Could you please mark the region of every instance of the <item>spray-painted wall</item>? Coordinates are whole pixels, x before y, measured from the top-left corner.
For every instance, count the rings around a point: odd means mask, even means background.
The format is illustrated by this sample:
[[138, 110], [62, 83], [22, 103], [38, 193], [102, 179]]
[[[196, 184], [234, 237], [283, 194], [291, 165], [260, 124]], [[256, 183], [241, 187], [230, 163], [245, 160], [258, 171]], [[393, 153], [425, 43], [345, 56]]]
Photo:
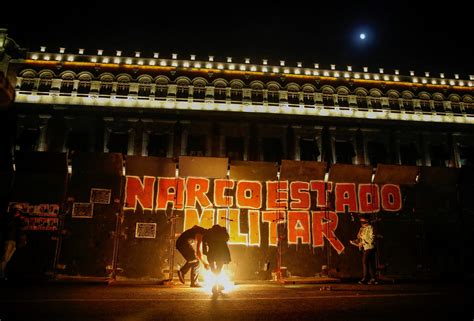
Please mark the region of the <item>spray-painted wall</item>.
[[[181, 157], [179, 167], [180, 177], [156, 177], [152, 175], [127, 175], [125, 190], [125, 219], [143, 214], [143, 222], [135, 224], [145, 224], [151, 213], [155, 222], [175, 216], [178, 233], [195, 225], [210, 228], [214, 223], [224, 226], [229, 230], [232, 259], [231, 267], [237, 278], [251, 278], [262, 271], [263, 264], [281, 265], [291, 273], [302, 276], [313, 276], [323, 271], [324, 265], [332, 275], [343, 277], [354, 277], [360, 270], [358, 249], [349, 245], [349, 240], [356, 238], [359, 225], [357, 217], [359, 213], [370, 213], [374, 216], [381, 212], [399, 212], [402, 208], [402, 196], [400, 186], [395, 184], [379, 184], [371, 183], [372, 168], [347, 166], [335, 166], [329, 175], [329, 180], [324, 180], [326, 164], [322, 163], [284, 161], [279, 179], [277, 166], [272, 163], [244, 162], [231, 164], [227, 178], [227, 163], [219, 159]], [[178, 253], [177, 261], [183, 260]]]
[[[379, 267], [384, 274], [411, 277], [439, 276], [445, 273], [465, 273], [464, 266], [469, 254], [468, 235], [460, 245], [459, 235], [472, 230], [472, 223], [465, 218], [473, 209], [466, 193], [473, 186], [468, 182], [460, 185], [460, 170], [441, 168], [420, 168], [412, 166], [379, 165], [374, 173], [371, 167], [313, 162], [283, 161], [280, 167], [273, 163], [255, 162], [228, 162], [226, 158], [180, 157], [178, 164], [167, 158], [128, 156], [124, 163], [120, 154], [79, 153], [72, 156], [72, 174], [68, 180], [65, 154], [34, 153], [23, 158], [24, 165], [17, 165], [10, 201], [34, 204], [30, 217], [35, 221], [41, 204], [57, 204], [47, 216], [53, 229], [41, 228], [27, 232], [34, 242], [19, 250], [11, 268], [19, 274], [44, 274], [52, 270], [54, 261], [62, 274], [100, 276], [111, 275], [115, 262], [120, 275], [133, 278], [168, 278], [170, 262], [175, 269], [184, 261], [177, 251], [173, 257], [174, 240], [185, 229], [197, 224], [208, 227], [219, 223], [229, 230], [232, 261], [229, 267], [238, 279], [268, 278], [272, 276], [262, 268], [270, 262], [270, 272], [279, 264], [292, 275], [311, 276], [327, 273], [337, 277], [359, 277], [361, 272], [361, 253], [348, 241], [355, 238], [359, 227], [358, 214], [369, 213], [374, 221], [377, 237]], [[29, 253], [37, 253], [38, 258], [32, 261]], [[19, 267], [28, 264], [28, 271]], [[121, 168], [125, 162], [126, 176]], [[51, 223], [55, 217], [57, 226]], [[39, 162], [38, 157], [48, 161]]]
[[26, 229], [27, 243], [25, 247], [18, 248], [8, 267], [10, 274], [29, 277], [43, 276], [52, 271], [56, 247], [56, 237], [58, 229], [60, 210], [65, 197], [67, 178], [67, 164], [66, 153], [17, 153], [15, 159], [16, 169], [12, 188], [9, 195], [10, 204], [15, 203], [21, 203], [26, 214]]

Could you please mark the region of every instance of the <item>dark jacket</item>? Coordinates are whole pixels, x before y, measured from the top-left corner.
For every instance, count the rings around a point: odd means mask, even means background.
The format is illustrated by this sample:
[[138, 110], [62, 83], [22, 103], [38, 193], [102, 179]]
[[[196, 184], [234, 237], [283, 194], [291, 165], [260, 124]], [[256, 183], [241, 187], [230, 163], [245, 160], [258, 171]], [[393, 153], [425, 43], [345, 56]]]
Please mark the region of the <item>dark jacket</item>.
[[186, 246], [190, 241], [194, 240], [197, 234], [200, 234], [204, 236], [207, 231], [208, 230], [204, 228], [196, 225], [191, 228], [187, 230], [186, 230], [180, 235], [176, 241], [176, 247], [178, 248], [182, 246]]
[[207, 257], [209, 262], [219, 262], [224, 264], [228, 264], [231, 260], [230, 252], [227, 243], [229, 239], [229, 235], [226, 229], [218, 225], [214, 225], [203, 237], [203, 252]]

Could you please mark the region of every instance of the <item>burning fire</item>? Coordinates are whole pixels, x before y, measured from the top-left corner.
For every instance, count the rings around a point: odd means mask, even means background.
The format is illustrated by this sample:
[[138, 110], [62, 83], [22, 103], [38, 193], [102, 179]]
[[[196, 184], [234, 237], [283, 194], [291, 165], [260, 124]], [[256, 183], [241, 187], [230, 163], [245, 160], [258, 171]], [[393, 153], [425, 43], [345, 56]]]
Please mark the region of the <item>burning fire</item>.
[[216, 275], [210, 270], [206, 270], [202, 273], [203, 277], [203, 290], [209, 293], [213, 293], [219, 287], [221, 293], [227, 293], [234, 289], [235, 285], [230, 279], [230, 274], [227, 269], [223, 268], [220, 274]]

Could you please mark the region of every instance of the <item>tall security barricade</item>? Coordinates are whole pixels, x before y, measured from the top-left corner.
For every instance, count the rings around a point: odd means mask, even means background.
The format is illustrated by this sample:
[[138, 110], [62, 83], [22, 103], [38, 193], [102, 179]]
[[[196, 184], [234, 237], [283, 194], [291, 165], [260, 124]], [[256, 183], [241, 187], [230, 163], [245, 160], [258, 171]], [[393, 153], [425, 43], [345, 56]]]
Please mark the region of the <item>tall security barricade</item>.
[[[421, 221], [416, 218], [416, 203], [415, 190], [419, 177], [419, 168], [416, 166], [392, 165], [378, 164], [373, 180], [374, 184], [380, 187], [380, 211], [377, 217], [376, 231], [377, 237], [377, 267], [381, 276], [393, 281], [402, 278], [412, 278], [416, 275], [418, 267], [421, 261], [422, 242], [420, 237], [422, 232], [422, 226]], [[395, 185], [401, 193], [397, 196], [395, 192]], [[401, 199], [398, 207], [396, 200], [399, 196]]]
[[463, 255], [464, 241], [463, 224], [461, 220], [461, 211], [458, 191], [460, 170], [455, 168], [433, 167], [420, 167], [420, 174], [419, 183], [417, 186], [417, 198], [416, 202], [415, 215], [422, 223], [423, 228], [420, 237], [423, 245], [421, 256], [422, 260], [418, 268], [418, 272], [424, 277], [435, 278], [461, 278], [464, 270], [464, 259]]
[[17, 152], [15, 156], [15, 164], [16, 168], [13, 187], [10, 196], [9, 207], [19, 203], [25, 218], [26, 244], [18, 244], [17, 250], [9, 264], [10, 273], [20, 277], [48, 277], [54, 270], [53, 263], [55, 259], [55, 250], [58, 238], [58, 223], [64, 209], [64, 202], [67, 183], [67, 158], [65, 153], [39, 152]]
[[[272, 277], [272, 270], [275, 276], [281, 266], [281, 256], [279, 250], [284, 246], [280, 242], [283, 237], [283, 225], [285, 221], [284, 210], [271, 204], [272, 208], [267, 210], [268, 204], [267, 182], [277, 182], [271, 184], [274, 191], [278, 190], [278, 164], [270, 162], [244, 161], [231, 161], [230, 166], [230, 179], [224, 204], [228, 209], [225, 217], [230, 235], [230, 247], [232, 258], [232, 265], [237, 279], [266, 279]], [[276, 194], [272, 194], [272, 199], [276, 201]]]
[[333, 244], [333, 251], [328, 252], [328, 267], [330, 276], [344, 278], [359, 278], [362, 274], [361, 267], [361, 263], [362, 254], [359, 249], [349, 242], [356, 239], [360, 225], [360, 215], [368, 215], [375, 226], [376, 216], [380, 210], [379, 193], [380, 195], [379, 186], [373, 184], [371, 180], [373, 171], [372, 166], [359, 165], [341, 164], [337, 163], [330, 166], [328, 175], [326, 192], [328, 193], [329, 202], [326, 210], [323, 210], [323, 222], [326, 222], [326, 227], [337, 226], [337, 231], [334, 227], [332, 232], [326, 228], [323, 230], [330, 244]]
[[[166, 279], [169, 257], [169, 241], [171, 224], [176, 214], [176, 201], [174, 197], [176, 191], [184, 186], [177, 185], [176, 174], [176, 164], [171, 158], [132, 156], [127, 156], [126, 165], [126, 173], [123, 209], [124, 219], [119, 246], [118, 275], [129, 278]], [[160, 195], [165, 193], [171, 195], [166, 204], [159, 202]]]
[[462, 224], [462, 236], [459, 241], [463, 242], [462, 243], [464, 267], [464, 277], [472, 276], [474, 273], [474, 202], [474, 167], [472, 166], [463, 166], [460, 171], [460, 178], [458, 187], [460, 214], [460, 221]]
[[107, 276], [111, 274], [113, 266], [114, 250], [114, 239], [118, 237], [117, 224], [117, 218], [121, 210], [120, 206], [122, 185], [123, 161], [121, 154], [111, 153], [91, 153], [81, 152], [72, 154], [72, 173], [67, 194], [72, 203], [70, 213], [66, 216], [64, 225], [66, 230], [58, 262], [63, 268], [65, 274], [87, 276]]

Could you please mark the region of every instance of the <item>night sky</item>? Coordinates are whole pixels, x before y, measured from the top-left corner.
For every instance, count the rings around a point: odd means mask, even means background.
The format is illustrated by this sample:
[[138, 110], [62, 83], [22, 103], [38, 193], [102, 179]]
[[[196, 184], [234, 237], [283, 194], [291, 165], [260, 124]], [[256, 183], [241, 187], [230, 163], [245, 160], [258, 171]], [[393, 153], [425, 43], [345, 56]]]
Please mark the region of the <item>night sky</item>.
[[[87, 53], [96, 53], [96, 49], [104, 49], [104, 55], [114, 54], [116, 50], [123, 50], [124, 55], [133, 55], [135, 51], [142, 51], [142, 57], [151, 57], [153, 52], [160, 52], [160, 57], [170, 57], [171, 53], [178, 53], [178, 58], [188, 58], [190, 54], [196, 54], [198, 59], [207, 59], [207, 55], [214, 55], [216, 61], [232, 56], [235, 62], [242, 62], [247, 57], [256, 63], [261, 63], [262, 59], [268, 59], [270, 64], [279, 64], [279, 60], [285, 60], [288, 66], [295, 66], [300, 60], [304, 66], [312, 67], [314, 63], [319, 63], [321, 68], [329, 68], [330, 64], [335, 64], [337, 69], [345, 70], [347, 65], [352, 65], [355, 70], [361, 70], [363, 65], [375, 72], [381, 67], [391, 74], [395, 68], [405, 75], [413, 69], [418, 76], [429, 70], [435, 77], [442, 71], [449, 77], [458, 72], [464, 80], [474, 73], [474, 45], [472, 33], [474, 22], [472, 11], [460, 1], [443, 1], [440, 6], [433, 1], [307, 1], [222, 1], [218, 3], [203, 1], [191, 3], [176, 0], [165, 2], [130, 1], [124, 5], [118, 2], [98, 1], [92, 5], [82, 1], [42, 2], [38, 4], [26, 5], [22, 2], [8, 4], [0, 19], [0, 27], [9, 28], [9, 34], [20, 46], [37, 51], [41, 45], [47, 46], [47, 50], [55, 52], [60, 47], [67, 47], [66, 51], [76, 53], [78, 48], [85, 48]], [[367, 35], [363, 42], [359, 37], [361, 31]]]

